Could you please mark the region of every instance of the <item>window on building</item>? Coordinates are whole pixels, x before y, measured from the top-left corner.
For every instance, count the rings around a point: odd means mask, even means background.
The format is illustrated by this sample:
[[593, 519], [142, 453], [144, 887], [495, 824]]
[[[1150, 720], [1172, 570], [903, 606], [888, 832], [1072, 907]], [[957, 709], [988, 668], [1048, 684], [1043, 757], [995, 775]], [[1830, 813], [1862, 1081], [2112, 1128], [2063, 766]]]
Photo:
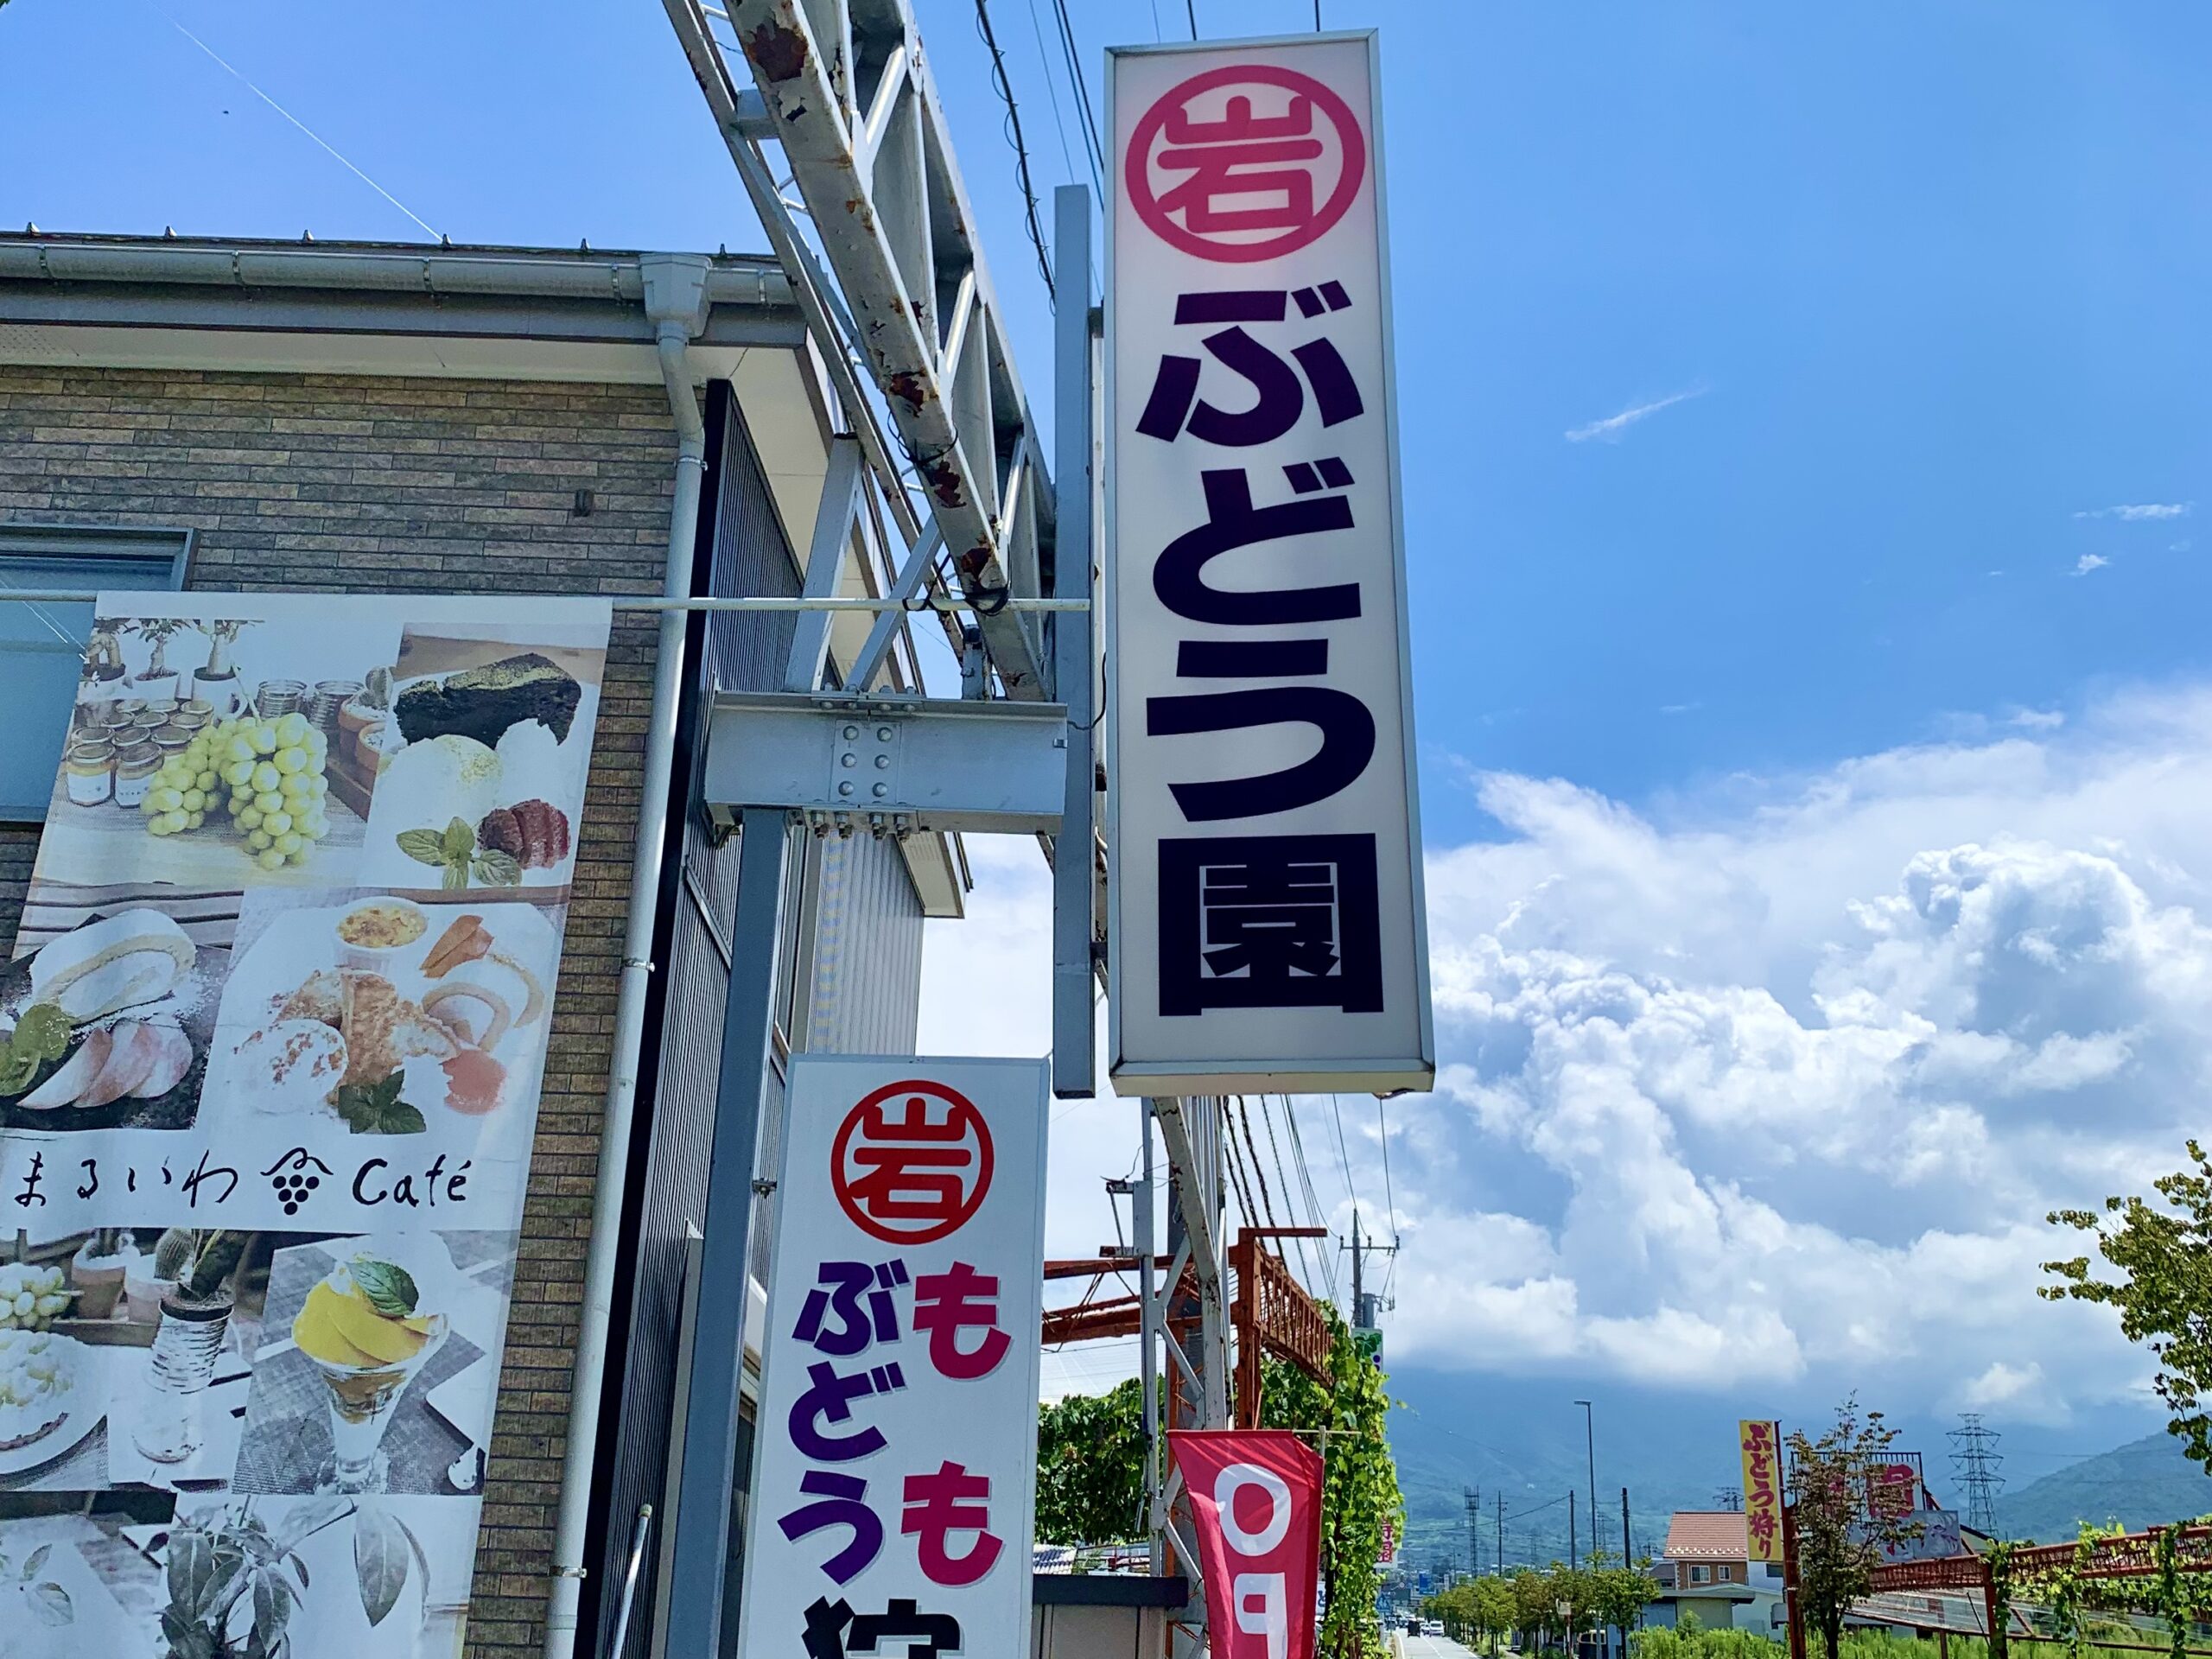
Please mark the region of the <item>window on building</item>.
[[1690, 1568], [1690, 1582], [1694, 1585], [1707, 1584], [1711, 1581], [1712, 1571], [1709, 1567], [1702, 1565], [1693, 1565]]
[[0, 722], [0, 822], [38, 822], [45, 817], [79, 683], [83, 651], [91, 633], [95, 607], [90, 602], [10, 599], [4, 594], [105, 589], [175, 590], [182, 587], [193, 537], [189, 530], [0, 524], [0, 690], [7, 715]]

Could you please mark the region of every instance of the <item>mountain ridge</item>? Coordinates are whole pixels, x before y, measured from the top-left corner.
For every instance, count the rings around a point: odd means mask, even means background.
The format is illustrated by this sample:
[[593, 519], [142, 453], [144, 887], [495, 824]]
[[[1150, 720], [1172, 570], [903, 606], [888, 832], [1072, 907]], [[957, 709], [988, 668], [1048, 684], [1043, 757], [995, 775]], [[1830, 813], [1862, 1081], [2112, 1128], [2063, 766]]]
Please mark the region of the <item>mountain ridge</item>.
[[[1624, 1487], [1632, 1555], [1658, 1554], [1674, 1510], [1715, 1508], [1740, 1483], [1736, 1423], [1745, 1416], [1778, 1417], [1786, 1427], [1816, 1431], [1835, 1411], [1808, 1397], [1745, 1397], [1739, 1402], [1673, 1390], [1403, 1366], [1392, 1369], [1389, 1433], [1408, 1506], [1406, 1556], [1420, 1569], [1538, 1566], [1568, 1558], [1567, 1514], [1574, 1510], [1576, 1555], [1591, 1548], [1592, 1446], [1577, 1396], [1593, 1398], [1597, 1547], [1618, 1555]], [[1990, 1419], [2015, 1482], [1993, 1505], [2000, 1533], [2045, 1541], [2074, 1537], [2080, 1521], [2119, 1519], [2136, 1529], [2212, 1512], [2212, 1483], [2163, 1429], [2164, 1414], [2139, 1401], [2083, 1409], [2063, 1431]], [[1920, 1452], [1929, 1487], [1945, 1507], [1964, 1508], [1951, 1460], [1956, 1418], [1901, 1413], [1886, 1420], [1899, 1431], [1897, 1449]], [[1479, 1512], [1471, 1553], [1465, 1497], [1478, 1492]], [[2024, 1468], [2050, 1457], [2068, 1462], [2027, 1479]], [[2072, 1447], [2107, 1446], [2091, 1455], [2053, 1447], [2054, 1433]]]

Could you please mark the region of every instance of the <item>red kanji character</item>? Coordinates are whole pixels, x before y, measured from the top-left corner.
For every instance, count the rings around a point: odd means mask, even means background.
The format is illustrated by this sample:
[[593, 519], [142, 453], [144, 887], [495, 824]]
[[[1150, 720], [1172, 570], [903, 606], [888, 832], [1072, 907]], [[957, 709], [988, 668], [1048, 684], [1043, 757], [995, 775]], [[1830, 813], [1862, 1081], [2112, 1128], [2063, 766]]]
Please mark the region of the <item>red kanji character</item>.
[[1123, 162], [1130, 201], [1145, 224], [1169, 245], [1208, 259], [1243, 262], [1272, 257], [1309, 245], [1338, 221], [1357, 195], [1366, 169], [1366, 142], [1357, 115], [1334, 89], [1304, 74], [1268, 64], [1230, 65], [1189, 78], [1155, 102], [1136, 124]]
[[[956, 1261], [947, 1273], [918, 1275], [915, 1281], [916, 1303], [912, 1323], [914, 1332], [929, 1335], [931, 1363], [941, 1376], [956, 1380], [975, 1380], [991, 1373], [1004, 1358], [1011, 1346], [1009, 1336], [997, 1326], [998, 1277], [982, 1274], [970, 1264]], [[973, 1351], [963, 1351], [959, 1333], [972, 1326], [986, 1332]]]
[[[908, 1476], [905, 1481], [901, 1534], [918, 1536], [918, 1554], [922, 1571], [936, 1585], [957, 1587], [976, 1584], [992, 1570], [1002, 1550], [1004, 1541], [988, 1532], [989, 1478], [969, 1473], [963, 1465], [947, 1461], [933, 1474]], [[965, 1554], [955, 1556], [946, 1547], [950, 1534], [975, 1531], [978, 1540]]]
[[990, 1186], [995, 1162], [991, 1139], [982, 1113], [959, 1092], [935, 1082], [910, 1079], [875, 1090], [854, 1106], [839, 1128], [831, 1155], [832, 1184], [841, 1207], [854, 1224], [876, 1239], [901, 1246], [929, 1243], [958, 1230], [978, 1210]]

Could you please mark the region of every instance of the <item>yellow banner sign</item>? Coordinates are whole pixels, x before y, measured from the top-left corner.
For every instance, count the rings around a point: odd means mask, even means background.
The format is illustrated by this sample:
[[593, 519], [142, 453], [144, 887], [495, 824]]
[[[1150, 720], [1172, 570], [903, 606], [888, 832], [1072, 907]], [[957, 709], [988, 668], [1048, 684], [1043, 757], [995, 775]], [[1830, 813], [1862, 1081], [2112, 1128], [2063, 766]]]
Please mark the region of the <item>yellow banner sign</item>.
[[1743, 1421], [1739, 1422], [1739, 1442], [1742, 1461], [1742, 1485], [1750, 1560], [1774, 1562], [1783, 1558], [1782, 1455], [1778, 1424], [1770, 1421]]

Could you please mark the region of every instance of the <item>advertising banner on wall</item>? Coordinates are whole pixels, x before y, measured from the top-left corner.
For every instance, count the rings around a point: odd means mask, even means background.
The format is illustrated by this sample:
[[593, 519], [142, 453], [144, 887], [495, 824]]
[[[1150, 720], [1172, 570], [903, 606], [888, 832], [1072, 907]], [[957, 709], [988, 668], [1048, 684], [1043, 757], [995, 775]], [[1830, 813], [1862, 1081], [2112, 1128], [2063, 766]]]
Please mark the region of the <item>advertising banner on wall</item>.
[[739, 1652], [823, 1656], [899, 1651], [1013, 1656], [1029, 1651], [1047, 1074], [1044, 1062], [801, 1056], [791, 1062], [787, 1141], [775, 1191], [775, 1255], [747, 1541]]
[[26, 1656], [322, 1655], [399, 1659], [460, 1651], [535, 1120], [610, 626], [604, 601], [118, 593], [102, 595], [12, 960], [0, 973], [0, 1598], [10, 1652]]
[[1742, 1487], [1750, 1560], [1777, 1562], [1783, 1559], [1783, 1508], [1785, 1500], [1779, 1424], [1772, 1421], [1739, 1420]]
[[1171, 1431], [1170, 1449], [1190, 1497], [1204, 1580], [1210, 1644], [1213, 1659], [1313, 1659], [1324, 1463], [1319, 1454], [1291, 1431]]
[[1116, 50], [1109, 57], [1114, 149], [1106, 314], [1112, 889], [1111, 1074], [1121, 1093], [1422, 1089], [1433, 1077], [1414, 771], [1375, 43], [1371, 34]]

